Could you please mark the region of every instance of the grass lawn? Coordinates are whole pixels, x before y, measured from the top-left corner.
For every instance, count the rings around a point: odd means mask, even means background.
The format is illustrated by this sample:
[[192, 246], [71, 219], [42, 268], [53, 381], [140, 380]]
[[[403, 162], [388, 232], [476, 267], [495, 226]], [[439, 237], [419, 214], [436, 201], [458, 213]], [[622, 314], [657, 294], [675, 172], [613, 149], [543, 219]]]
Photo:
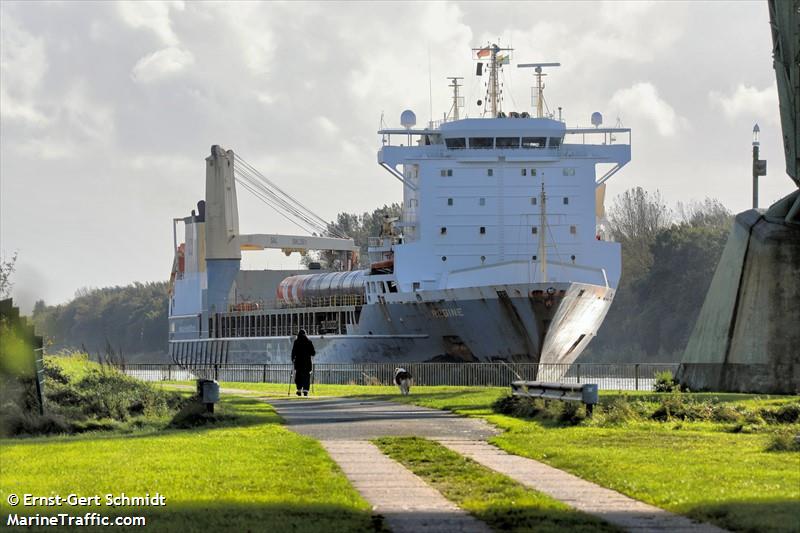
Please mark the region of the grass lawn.
[[[313, 384], [313, 396], [385, 396], [389, 397], [399, 396], [397, 386], [337, 385]], [[295, 386], [282, 383], [220, 382], [222, 388], [246, 392], [265, 397], [295, 397]], [[505, 392], [506, 388], [488, 388], [445, 386], [427, 387], [415, 386], [412, 393], [428, 395], [439, 393], [451, 394], [472, 391], [494, 391], [497, 396]], [[195, 387], [195, 381], [161, 381], [153, 384], [163, 383], [165, 386], [176, 385]]]
[[[490, 441], [508, 452], [538, 460], [651, 504], [735, 531], [770, 532], [800, 531], [800, 454], [793, 452], [765, 452], [770, 439], [770, 433], [743, 434], [725, 431], [725, 425], [702, 422], [661, 423], [647, 422], [610, 427], [562, 426], [492, 414], [490, 404], [497, 395], [493, 390], [459, 393], [442, 393], [414, 396], [409, 400], [417, 404], [483, 417], [506, 431]], [[798, 398], [768, 398], [745, 395], [725, 395], [701, 394], [698, 399], [716, 398], [735, 405], [778, 405]], [[639, 393], [633, 396], [646, 401], [657, 399], [657, 395]], [[607, 393], [605, 398], [610, 399], [619, 394]]]
[[[227, 423], [185, 430], [152, 431], [129, 434], [91, 433], [70, 437], [0, 439], [0, 513], [4, 520], [10, 511], [26, 515], [72, 512], [76, 515], [91, 511], [109, 515], [146, 515], [148, 528], [160, 531], [325, 531], [371, 531], [376, 529], [369, 506], [350, 485], [338, 468], [316, 441], [288, 431], [270, 406], [252, 398], [228, 397], [220, 404], [222, 412], [237, 415], [237, 419]], [[61, 495], [76, 494], [87, 496], [124, 493], [130, 496], [159, 492], [167, 498], [164, 508], [40, 508], [10, 507], [6, 501], [8, 494]]]
[[[495, 414], [490, 407], [493, 401], [509, 392], [505, 388], [414, 387], [410, 396], [401, 398], [393, 387], [338, 386], [319, 386], [320, 395], [372, 395], [473, 416], [483, 416], [506, 432], [493, 438], [492, 442], [508, 452], [538, 460], [651, 504], [735, 531], [781, 532], [800, 531], [800, 455], [796, 452], [766, 452], [771, 432], [732, 433], [729, 425], [706, 422], [642, 422], [602, 427], [587, 425], [565, 426]], [[696, 393], [690, 396], [699, 401], [716, 399], [730, 404], [754, 407], [774, 406], [797, 401], [797, 397], [772, 397], [737, 394]], [[603, 391], [600, 400], [606, 402], [622, 396], [632, 400], [655, 402], [663, 396], [645, 392], [620, 392]], [[225, 383], [226, 387], [246, 388], [262, 394], [279, 393], [279, 386], [270, 384]], [[790, 426], [800, 432], [800, 425]]]
[[548, 496], [527, 488], [513, 480], [460, 455], [433, 441], [414, 437], [388, 437], [373, 441], [382, 451], [408, 468], [441, 492], [444, 496], [486, 523], [495, 531], [535, 531], [540, 533], [618, 531], [615, 527], [591, 516], [575, 510]]

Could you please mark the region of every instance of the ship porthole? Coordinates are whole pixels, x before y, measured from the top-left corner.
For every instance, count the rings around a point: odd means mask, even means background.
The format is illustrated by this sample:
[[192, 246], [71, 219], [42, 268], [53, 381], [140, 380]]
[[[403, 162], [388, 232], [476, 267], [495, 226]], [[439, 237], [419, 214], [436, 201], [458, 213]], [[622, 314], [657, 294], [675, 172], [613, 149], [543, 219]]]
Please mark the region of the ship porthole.
[[448, 260], [447, 259], [447, 257], [446, 256], [442, 256], [441, 260], [444, 261]]

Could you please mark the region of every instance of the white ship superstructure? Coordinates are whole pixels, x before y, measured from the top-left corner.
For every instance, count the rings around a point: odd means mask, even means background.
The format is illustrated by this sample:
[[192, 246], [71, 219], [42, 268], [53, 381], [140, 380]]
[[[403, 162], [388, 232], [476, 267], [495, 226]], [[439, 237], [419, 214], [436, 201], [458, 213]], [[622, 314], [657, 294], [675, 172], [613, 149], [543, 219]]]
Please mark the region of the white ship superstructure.
[[311, 332], [321, 362], [412, 361], [446, 360], [467, 362], [497, 360], [555, 363], [571, 363], [595, 335], [611, 303], [620, 275], [620, 244], [604, 240], [600, 227], [605, 181], [630, 160], [630, 129], [602, 127], [599, 112], [592, 116], [593, 128], [572, 128], [546, 110], [543, 96], [542, 69], [558, 65], [550, 63], [519, 65], [535, 69], [534, 114], [501, 111], [498, 77], [508, 51], [493, 45], [475, 51], [488, 73], [486, 118], [460, 118], [459, 78], [452, 78], [453, 104], [446, 120], [417, 129], [413, 112], [403, 112], [400, 127], [382, 129], [378, 163], [403, 184], [403, 211], [400, 220], [386, 220], [384, 231], [370, 243], [368, 269], [326, 273], [310, 271], [280, 272], [239, 270], [241, 251], [274, 247], [288, 251], [314, 249], [339, 250], [342, 268], [356, 265], [354, 242], [339, 238], [239, 234], [234, 177], [237, 156], [214, 147], [207, 168], [206, 211], [185, 219], [186, 243], [176, 247], [175, 281], [170, 310], [170, 352], [182, 364], [225, 362], [287, 362], [292, 335], [301, 327]]

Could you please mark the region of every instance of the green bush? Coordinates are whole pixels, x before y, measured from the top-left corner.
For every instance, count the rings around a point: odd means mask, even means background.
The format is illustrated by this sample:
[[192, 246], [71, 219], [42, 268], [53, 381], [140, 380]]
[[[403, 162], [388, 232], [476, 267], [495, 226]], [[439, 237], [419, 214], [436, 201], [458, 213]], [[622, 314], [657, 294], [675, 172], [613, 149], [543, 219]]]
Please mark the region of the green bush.
[[616, 397], [607, 405], [603, 405], [596, 416], [600, 424], [618, 425], [641, 420], [641, 419], [646, 408], [639, 402], [630, 402], [626, 397]]
[[782, 430], [774, 433], [771, 438], [766, 450], [773, 452], [800, 452], [800, 433], [788, 430]]
[[549, 401], [538, 398], [530, 398], [518, 396], [504, 396], [495, 401], [492, 407], [495, 412], [519, 418], [534, 419], [545, 421], [556, 421], [569, 424], [579, 424], [587, 418], [587, 412], [583, 403], [557, 400]]
[[586, 406], [580, 402], [563, 402], [558, 417], [559, 421], [573, 425], [576, 425], [584, 421], [587, 417], [587, 413]]
[[787, 404], [780, 407], [775, 411], [775, 420], [780, 423], [795, 423], [800, 421], [800, 403], [790, 403], [792, 404]]
[[70, 425], [62, 416], [52, 413], [39, 414], [38, 410], [24, 410], [16, 403], [7, 402], [0, 406], [0, 419], [2, 423], [0, 427], [0, 436], [6, 437], [20, 435], [55, 434], [70, 432]]
[[672, 392], [680, 390], [680, 386], [674, 377], [672, 372], [668, 370], [655, 373], [655, 381], [653, 387], [653, 392]]
[[207, 412], [206, 406], [195, 396], [185, 403], [170, 422], [168, 428], [185, 429], [211, 424], [216, 424], [237, 418], [231, 415], [219, 412], [211, 413]]
[[725, 404], [719, 404], [711, 406], [711, 420], [722, 423], [736, 423], [745, 419], [745, 414], [735, 407]]
[[184, 399], [179, 393], [158, 389], [149, 384], [126, 375], [114, 368], [89, 361], [85, 353], [44, 358], [44, 385], [46, 414], [43, 418], [33, 408], [11, 408], [0, 397], [0, 416], [3, 422], [2, 433], [6, 435], [61, 433], [114, 430], [153, 426], [155, 420], [162, 420], [161, 425], [183, 405]]

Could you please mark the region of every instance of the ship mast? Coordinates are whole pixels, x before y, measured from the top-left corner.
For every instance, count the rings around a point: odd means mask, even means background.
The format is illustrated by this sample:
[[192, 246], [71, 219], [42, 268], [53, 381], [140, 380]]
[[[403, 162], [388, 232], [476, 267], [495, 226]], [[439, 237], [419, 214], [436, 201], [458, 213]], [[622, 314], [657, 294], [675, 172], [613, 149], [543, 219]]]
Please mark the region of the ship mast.
[[463, 98], [459, 94], [459, 88], [464, 85], [459, 85], [458, 80], [463, 80], [463, 77], [448, 77], [447, 79], [451, 80], [451, 84], [450, 86], [453, 90], [453, 97], [452, 95], [453, 102], [451, 110], [452, 114], [452, 120], [459, 120], [459, 108], [463, 106]]
[[[499, 69], [504, 64], [508, 64], [510, 59], [510, 52], [514, 50], [510, 48], [501, 48], [495, 43], [483, 48], [474, 48], [473, 50], [476, 54], [479, 61], [488, 56], [489, 60], [489, 80], [487, 90], [487, 97], [491, 118], [496, 118], [498, 114], [502, 109], [501, 94], [499, 79]], [[504, 51], [504, 55], [499, 53]]]
[[489, 99], [491, 108], [491, 117], [493, 118], [497, 116], [498, 107], [499, 87], [497, 72], [497, 56], [498, 48], [496, 44], [491, 49], [490, 73], [489, 86]]
[[541, 205], [540, 212], [540, 223], [539, 246], [539, 254], [541, 277], [541, 282], [547, 282], [547, 273], [546, 240], [547, 227], [546, 226], [546, 195], [543, 179], [541, 187], [540, 201]]
[[536, 78], [536, 84], [533, 89], [534, 103], [537, 118], [544, 118], [544, 90], [545, 86], [542, 78], [548, 74], [543, 74], [542, 67], [557, 67], [561, 64], [556, 62], [557, 63], [541, 63], [519, 64], [517, 68], [534, 68], [534, 74]]

